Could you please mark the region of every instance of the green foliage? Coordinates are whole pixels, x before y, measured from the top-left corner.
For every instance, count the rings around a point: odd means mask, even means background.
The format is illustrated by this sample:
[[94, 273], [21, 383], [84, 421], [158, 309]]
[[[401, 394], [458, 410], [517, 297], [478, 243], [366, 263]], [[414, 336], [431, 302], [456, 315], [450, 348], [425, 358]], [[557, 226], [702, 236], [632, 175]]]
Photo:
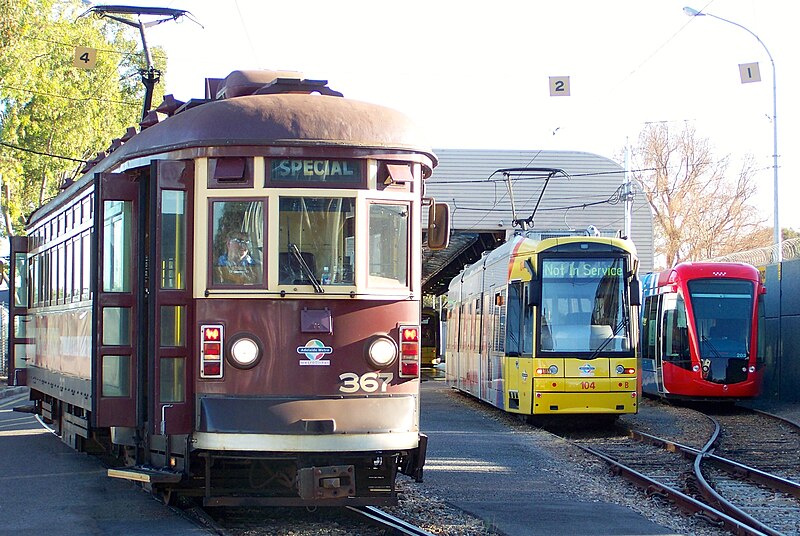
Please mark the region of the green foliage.
[[[64, 179], [77, 177], [82, 164], [73, 160], [87, 160], [109, 147], [112, 139], [123, 135], [127, 127], [137, 125], [140, 119], [144, 90], [137, 70], [145, 66], [138, 33], [134, 28], [111, 20], [91, 16], [77, 17], [87, 8], [77, 0], [0, 0], [0, 141], [27, 150], [66, 158], [42, 155], [0, 145], [0, 179], [9, 187], [10, 197], [3, 200], [3, 210], [10, 220], [13, 234], [19, 233], [27, 216], [44, 202], [55, 195]], [[72, 66], [75, 46], [97, 48], [97, 63], [94, 69], [80, 69]], [[163, 71], [165, 60], [163, 52], [154, 51], [156, 67]], [[161, 102], [158, 94], [152, 102]]]

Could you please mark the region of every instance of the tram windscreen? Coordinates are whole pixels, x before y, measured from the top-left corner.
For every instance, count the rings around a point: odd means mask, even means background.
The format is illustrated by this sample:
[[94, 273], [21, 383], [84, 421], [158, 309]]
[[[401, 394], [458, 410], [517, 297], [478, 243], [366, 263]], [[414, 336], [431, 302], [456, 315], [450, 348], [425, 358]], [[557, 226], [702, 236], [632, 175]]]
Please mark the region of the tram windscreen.
[[744, 358], [748, 356], [750, 341], [753, 312], [754, 286], [752, 282], [743, 280], [715, 279], [701, 279], [688, 282], [689, 295], [700, 349], [701, 359], [724, 357]]
[[539, 350], [543, 352], [628, 352], [630, 348], [630, 321], [626, 295], [626, 264], [623, 257], [582, 259], [562, 258], [546, 258], [542, 260], [541, 275], [541, 300], [538, 339]]

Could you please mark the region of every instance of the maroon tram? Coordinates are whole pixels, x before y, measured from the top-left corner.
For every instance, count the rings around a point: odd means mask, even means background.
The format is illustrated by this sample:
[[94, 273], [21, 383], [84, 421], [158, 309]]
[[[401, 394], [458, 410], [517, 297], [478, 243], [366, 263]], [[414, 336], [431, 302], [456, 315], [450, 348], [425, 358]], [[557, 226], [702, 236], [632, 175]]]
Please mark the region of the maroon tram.
[[12, 377], [29, 385], [38, 410], [73, 449], [106, 446], [126, 462], [108, 475], [145, 482], [155, 493], [202, 496], [205, 505], [354, 505], [395, 503], [397, 471], [421, 479], [427, 441], [419, 429], [421, 246], [423, 209], [429, 212], [428, 247], [445, 247], [448, 229], [447, 207], [422, 198], [423, 183], [438, 161], [409, 120], [393, 110], [344, 98], [321, 81], [310, 81], [291, 73], [234, 71], [225, 79], [207, 79], [206, 98], [182, 103], [170, 97], [100, 158], [85, 167], [83, 176], [30, 216], [27, 236], [14, 238], [12, 250], [15, 287]]
[[663, 272], [646, 274], [642, 279], [643, 302], [641, 335], [643, 380], [643, 393], [672, 400], [703, 401], [731, 401], [756, 397], [760, 391], [765, 356], [762, 345], [758, 344], [759, 308], [763, 309], [763, 296], [766, 291], [757, 269], [750, 265], [738, 263], [707, 263], [683, 263]]

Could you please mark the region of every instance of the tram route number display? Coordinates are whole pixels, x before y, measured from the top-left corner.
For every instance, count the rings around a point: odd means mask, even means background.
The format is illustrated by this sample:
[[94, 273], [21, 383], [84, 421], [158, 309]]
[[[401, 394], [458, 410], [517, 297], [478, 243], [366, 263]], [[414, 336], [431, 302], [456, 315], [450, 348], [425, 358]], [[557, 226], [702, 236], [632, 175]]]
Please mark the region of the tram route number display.
[[605, 259], [603, 260], [590, 261], [584, 260], [566, 260], [558, 261], [546, 260], [543, 264], [543, 277], [548, 278], [599, 278], [608, 276], [617, 277], [623, 277], [623, 267]]

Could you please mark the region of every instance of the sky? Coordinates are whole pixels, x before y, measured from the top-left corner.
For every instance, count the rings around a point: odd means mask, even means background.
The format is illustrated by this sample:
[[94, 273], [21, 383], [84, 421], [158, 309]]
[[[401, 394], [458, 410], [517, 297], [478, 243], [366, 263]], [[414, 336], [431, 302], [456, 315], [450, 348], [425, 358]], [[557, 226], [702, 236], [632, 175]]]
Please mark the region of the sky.
[[[266, 2], [259, 0], [131, 0], [130, 4], [187, 9], [202, 26], [185, 19], [152, 27], [146, 33], [148, 44], [165, 47], [169, 60], [164, 82], [166, 91], [182, 101], [203, 96], [204, 77], [222, 78], [235, 69], [299, 70], [308, 79], [323, 79], [347, 97], [388, 106], [409, 115], [423, 129], [432, 148], [581, 150], [620, 160], [627, 142], [635, 144], [646, 123], [665, 121], [678, 132], [688, 121], [700, 137], [708, 138], [717, 158], [730, 157], [729, 171], [734, 178], [745, 155], [752, 154], [757, 164], [755, 203], [767, 226], [773, 222], [773, 71], [767, 51], [748, 30], [758, 36], [772, 55], [776, 72], [780, 215], [782, 227], [800, 228], [800, 211], [794, 207], [799, 192], [800, 152], [793, 149], [800, 141], [800, 65], [794, 51], [800, 50], [800, 3], [782, 0], [626, 0], [493, 1], [407, 0], [396, 2], [343, 0]], [[550, 96], [549, 77], [570, 77], [570, 96]], [[758, 63], [762, 81], [742, 84], [739, 64]], [[709, 16], [689, 17], [682, 10], [686, 6], [741, 24], [744, 29]]]

